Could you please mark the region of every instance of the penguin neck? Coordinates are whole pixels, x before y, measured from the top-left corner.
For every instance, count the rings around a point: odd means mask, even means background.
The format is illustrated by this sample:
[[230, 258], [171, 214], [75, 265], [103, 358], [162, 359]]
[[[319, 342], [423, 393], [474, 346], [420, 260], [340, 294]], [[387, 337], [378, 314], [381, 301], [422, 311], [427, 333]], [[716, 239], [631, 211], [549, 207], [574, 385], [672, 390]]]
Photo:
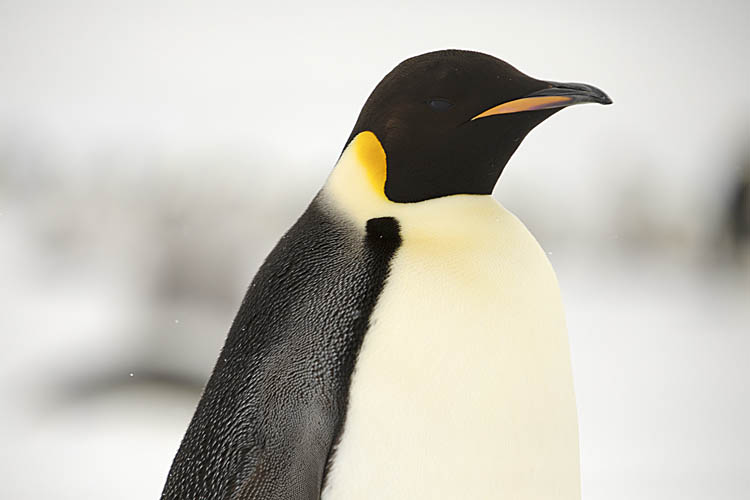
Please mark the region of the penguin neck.
[[397, 203], [388, 199], [384, 191], [387, 169], [386, 155], [376, 136], [368, 131], [357, 135], [345, 149], [323, 188], [326, 199], [343, 215], [363, 231], [369, 218], [392, 217], [398, 220], [403, 237], [413, 239], [456, 238], [461, 239], [475, 235], [484, 223], [506, 213], [505, 209], [490, 195], [460, 194], [411, 203]]

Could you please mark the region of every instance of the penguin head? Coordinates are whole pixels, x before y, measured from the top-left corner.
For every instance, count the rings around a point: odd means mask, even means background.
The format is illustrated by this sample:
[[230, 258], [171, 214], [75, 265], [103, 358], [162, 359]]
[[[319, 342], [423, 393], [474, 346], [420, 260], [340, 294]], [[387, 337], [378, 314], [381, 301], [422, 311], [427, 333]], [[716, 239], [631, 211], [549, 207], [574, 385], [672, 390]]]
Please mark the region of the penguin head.
[[589, 102], [608, 104], [612, 102], [604, 92], [590, 85], [544, 81], [531, 78], [504, 61], [482, 53], [457, 50], [445, 50], [425, 54], [408, 59], [399, 64], [380, 82], [366, 101], [347, 144], [362, 134], [370, 132], [381, 146], [386, 158], [384, 194], [391, 202], [409, 203], [458, 194], [491, 194], [504, 167], [525, 136], [537, 125], [561, 109], [570, 105]]

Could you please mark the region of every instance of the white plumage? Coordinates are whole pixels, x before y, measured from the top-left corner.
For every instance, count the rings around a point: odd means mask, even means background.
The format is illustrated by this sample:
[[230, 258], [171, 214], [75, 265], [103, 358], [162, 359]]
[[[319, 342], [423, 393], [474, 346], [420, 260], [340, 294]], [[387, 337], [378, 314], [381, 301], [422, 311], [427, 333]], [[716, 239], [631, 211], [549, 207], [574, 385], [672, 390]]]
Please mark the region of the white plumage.
[[391, 216], [399, 221], [403, 242], [392, 262], [390, 274], [374, 312], [353, 375], [345, 424], [322, 498], [326, 500], [411, 499], [457, 499], [574, 500], [580, 498], [577, 418], [564, 313], [555, 274], [544, 252], [522, 223], [489, 195], [456, 195], [414, 203], [392, 203], [373, 189], [362, 155], [355, 154], [359, 137], [346, 149], [324, 189], [333, 207], [363, 230], [368, 218]]

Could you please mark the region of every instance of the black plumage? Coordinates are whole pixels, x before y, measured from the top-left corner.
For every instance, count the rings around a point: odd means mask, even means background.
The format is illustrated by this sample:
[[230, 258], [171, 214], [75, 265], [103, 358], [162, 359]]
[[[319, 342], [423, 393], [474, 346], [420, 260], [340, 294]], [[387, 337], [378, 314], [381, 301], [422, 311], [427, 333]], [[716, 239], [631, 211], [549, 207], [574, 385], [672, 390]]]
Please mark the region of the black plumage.
[[398, 224], [393, 218], [370, 219], [364, 232], [337, 216], [320, 194], [272, 251], [249, 287], [209, 382], [172, 465], [161, 500], [316, 499], [320, 497], [326, 465], [342, 428], [351, 374], [373, 308], [387, 276], [390, 260], [400, 243]]

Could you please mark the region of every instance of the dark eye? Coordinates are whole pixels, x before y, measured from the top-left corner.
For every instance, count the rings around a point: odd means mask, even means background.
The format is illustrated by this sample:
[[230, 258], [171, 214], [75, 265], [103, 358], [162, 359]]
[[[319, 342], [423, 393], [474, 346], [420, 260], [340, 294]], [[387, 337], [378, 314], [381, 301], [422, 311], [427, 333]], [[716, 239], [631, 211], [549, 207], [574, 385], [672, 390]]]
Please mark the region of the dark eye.
[[444, 99], [432, 99], [427, 102], [431, 108], [440, 111], [444, 111], [449, 109], [454, 105], [451, 101]]

